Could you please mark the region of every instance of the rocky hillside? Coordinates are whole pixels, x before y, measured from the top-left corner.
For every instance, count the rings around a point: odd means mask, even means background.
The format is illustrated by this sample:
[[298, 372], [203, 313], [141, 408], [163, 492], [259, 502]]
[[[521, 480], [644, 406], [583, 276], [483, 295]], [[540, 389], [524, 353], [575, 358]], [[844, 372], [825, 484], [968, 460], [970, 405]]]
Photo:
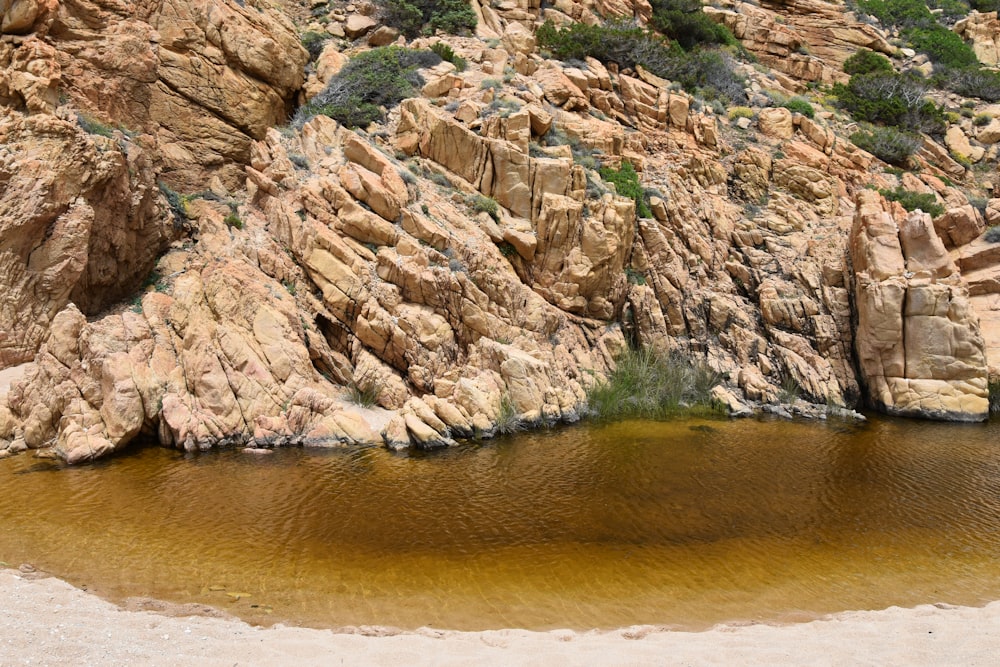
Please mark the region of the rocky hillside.
[[723, 379], [713, 395], [735, 415], [761, 410], [817, 416], [838, 408], [872, 407], [897, 415], [973, 421], [988, 417], [988, 382], [1000, 360], [1000, 247], [985, 227], [1000, 222], [1000, 199], [993, 199], [1000, 127], [1000, 84], [992, 91], [1000, 31], [995, 12], [900, 26], [821, 0], [693, 6], [638, 0], [409, 3], [174, 0], [144, 5], [14, 0], [2, 6], [0, 49], [0, 365], [19, 377], [0, 401], [0, 455], [31, 448], [77, 463], [104, 456], [143, 436], [178, 448], [382, 443], [393, 448], [442, 446], [523, 425], [575, 420], [587, 410], [587, 391], [606, 377], [627, 345], [644, 346], [706, 364]]

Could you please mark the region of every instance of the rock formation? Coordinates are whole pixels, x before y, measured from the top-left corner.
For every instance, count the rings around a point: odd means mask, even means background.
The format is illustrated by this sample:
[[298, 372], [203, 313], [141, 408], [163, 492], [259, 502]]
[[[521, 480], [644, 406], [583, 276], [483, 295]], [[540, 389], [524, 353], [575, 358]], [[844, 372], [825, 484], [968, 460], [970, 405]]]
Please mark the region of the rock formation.
[[[895, 414], [973, 421], [986, 416], [988, 363], [971, 300], [1000, 292], [1000, 278], [976, 276], [972, 297], [961, 276], [1000, 265], [1000, 254], [980, 246], [985, 217], [954, 181], [968, 175], [946, 146], [969, 145], [985, 165], [997, 159], [990, 125], [956, 120], [947, 145], [925, 136], [919, 173], [896, 174], [845, 138], [854, 126], [829, 110], [807, 117], [771, 102], [803, 90], [803, 82], [842, 80], [841, 64], [859, 45], [891, 52], [884, 33], [858, 22], [841, 6], [804, 0], [779, 6], [735, 3], [707, 13], [728, 26], [773, 72], [742, 66], [752, 110], [725, 114], [643, 68], [587, 60], [561, 63], [540, 57], [532, 29], [540, 20], [597, 22], [601, 16], [650, 18], [647, 2], [472, 3], [480, 19], [477, 36], [419, 38], [410, 47], [445, 41], [469, 63], [462, 72], [449, 61], [424, 69], [421, 89], [369, 128], [351, 130], [322, 115], [279, 131], [294, 102], [322, 90], [353, 52], [334, 38], [306, 70], [306, 52], [280, 4], [171, 0], [155, 8], [20, 0], [9, 4], [0, 29], [0, 369], [31, 361], [0, 403], [0, 451], [51, 448], [67, 462], [87, 461], [117, 451], [140, 436], [189, 451], [234, 443], [260, 446], [380, 443], [393, 448], [442, 446], [526, 424], [576, 420], [586, 409], [586, 391], [608, 374], [628, 341], [697, 359], [723, 377], [715, 397], [735, 415], [763, 408], [820, 416], [829, 406], [873, 405]], [[337, 6], [307, 29], [356, 38], [355, 50], [397, 38], [366, 2], [351, 12]], [[916, 192], [940, 204], [944, 214], [904, 213], [865, 186]], [[643, 210], [602, 178], [597, 164], [616, 170], [627, 162], [639, 173]]]
[[875, 404], [891, 414], [968, 421], [984, 420], [988, 415], [987, 369], [984, 345], [977, 318], [970, 306], [968, 289], [937, 235], [929, 215], [916, 211], [906, 216], [898, 207], [886, 206], [876, 193], [862, 192], [859, 199], [851, 235], [850, 252], [854, 270], [854, 294], [858, 320], [856, 346], [861, 375]]

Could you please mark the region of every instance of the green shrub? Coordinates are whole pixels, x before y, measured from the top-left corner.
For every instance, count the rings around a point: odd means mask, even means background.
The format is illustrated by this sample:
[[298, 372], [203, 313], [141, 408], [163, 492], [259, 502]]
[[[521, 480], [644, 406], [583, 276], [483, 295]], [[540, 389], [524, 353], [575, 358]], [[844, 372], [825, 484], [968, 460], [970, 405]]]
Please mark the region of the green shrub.
[[957, 34], [938, 24], [925, 28], [915, 28], [906, 32], [905, 36], [910, 42], [915, 50], [925, 54], [935, 63], [950, 67], [961, 68], [979, 65], [977, 57], [970, 47]]
[[709, 100], [721, 98], [732, 104], [746, 103], [745, 81], [734, 72], [728, 54], [710, 49], [699, 49], [688, 52], [653, 32], [627, 21], [611, 21], [599, 26], [576, 23], [564, 28], [559, 28], [547, 21], [535, 31], [539, 46], [549, 50], [554, 57], [564, 60], [593, 57], [604, 63], [615, 63], [624, 68], [632, 68], [639, 64], [654, 74], [677, 83], [690, 92], [699, 94]]
[[433, 34], [437, 29], [449, 34], [467, 34], [475, 28], [477, 23], [476, 15], [467, 0], [385, 0], [383, 18], [386, 25], [396, 28], [407, 37], [411, 39], [423, 33]]
[[1000, 412], [1000, 380], [993, 379], [988, 382], [988, 393], [989, 411], [991, 415]]
[[904, 168], [908, 167], [909, 159], [919, 148], [922, 142], [919, 136], [890, 127], [869, 126], [852, 134], [849, 139], [858, 147], [869, 152], [887, 163]]
[[496, 424], [496, 432], [500, 435], [509, 435], [523, 430], [524, 426], [523, 422], [508, 392], [504, 392], [501, 396]]
[[492, 198], [481, 195], [475, 195], [471, 200], [469, 204], [472, 209], [477, 212], [485, 212], [495, 221], [499, 221], [499, 207], [496, 201]]
[[892, 190], [884, 189], [878, 189], [880, 194], [888, 200], [898, 202], [908, 211], [913, 211], [919, 209], [935, 217], [942, 215], [945, 210], [943, 206], [937, 203], [936, 195], [929, 193], [919, 193], [905, 189], [900, 186]]
[[362, 127], [383, 117], [381, 106], [392, 107], [408, 96], [412, 95], [423, 82], [416, 69], [431, 66], [440, 62], [440, 57], [432, 52], [407, 49], [392, 45], [373, 49], [361, 53], [351, 59], [329, 82], [326, 88], [300, 109], [293, 120], [293, 125], [299, 127], [315, 115], [326, 115], [349, 127]]
[[446, 42], [437, 42], [430, 47], [430, 50], [435, 53], [443, 60], [451, 63], [455, 66], [457, 71], [461, 72], [465, 70], [467, 66], [467, 60], [457, 55], [451, 47]]
[[991, 122], [993, 117], [987, 113], [981, 113], [975, 115], [973, 119], [973, 125], [979, 127], [987, 125]]
[[[939, 23], [937, 18], [928, 7], [924, 0], [857, 0], [857, 6], [864, 12], [878, 18], [885, 26], [899, 29], [901, 36], [912, 44], [914, 49], [929, 56], [933, 62], [952, 67], [975, 66], [978, 62], [973, 51], [958, 35]], [[943, 8], [943, 18], [953, 17], [958, 10], [954, 0], [937, 0], [936, 4]]]
[[935, 72], [934, 82], [940, 87], [967, 97], [975, 97], [990, 102], [1000, 101], [1000, 72], [979, 68], [966, 68], [962, 69], [946, 68]]
[[876, 72], [893, 72], [894, 68], [890, 60], [883, 55], [868, 49], [860, 49], [853, 55], [844, 62], [843, 71], [848, 74], [852, 75], [857, 74], [866, 74]]
[[710, 391], [720, 380], [719, 376], [706, 367], [695, 364], [678, 354], [667, 355], [656, 352], [648, 348], [636, 350], [626, 349], [616, 360], [616, 366], [605, 382], [596, 384], [587, 394], [589, 412], [599, 419], [652, 418], [665, 418], [677, 413], [682, 408], [710, 404]]
[[616, 170], [606, 167], [600, 168], [600, 174], [603, 180], [614, 184], [619, 195], [634, 200], [636, 205], [636, 216], [642, 218], [650, 218], [652, 214], [645, 200], [644, 191], [639, 181], [639, 177], [630, 162], [622, 160], [620, 169]]
[[307, 51], [310, 57], [310, 62], [319, 57], [326, 43], [331, 38], [330, 34], [324, 32], [308, 31], [301, 35], [300, 41], [302, 45]]
[[816, 114], [812, 104], [806, 99], [802, 97], [794, 97], [781, 104], [781, 106], [790, 110], [801, 114], [811, 119]]
[[702, 44], [734, 45], [739, 44], [727, 27], [715, 22], [703, 12], [701, 0], [651, 0], [653, 12], [650, 24], [669, 38], [675, 40], [684, 50], [689, 51]]
[[988, 228], [985, 233], [983, 237], [987, 242], [992, 243], [996, 243], [1000, 242], [1000, 225], [996, 225]]
[[836, 83], [832, 89], [841, 104], [856, 120], [895, 126], [908, 130], [920, 132], [939, 132], [943, 130], [943, 112], [932, 102], [925, 97], [929, 87], [926, 81], [914, 75], [877, 71], [852, 76], [847, 85]]

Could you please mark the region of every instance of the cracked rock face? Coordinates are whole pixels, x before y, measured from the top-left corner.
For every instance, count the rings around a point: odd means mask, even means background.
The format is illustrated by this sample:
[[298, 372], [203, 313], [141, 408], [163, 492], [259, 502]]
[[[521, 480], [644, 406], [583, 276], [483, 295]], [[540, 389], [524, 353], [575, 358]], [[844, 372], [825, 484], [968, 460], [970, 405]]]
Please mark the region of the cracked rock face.
[[159, 204], [159, 194], [149, 154], [121, 134], [114, 138], [86, 134], [75, 121], [44, 114], [28, 116], [4, 108], [0, 117], [0, 292], [0, 366], [9, 366], [33, 359], [54, 315], [71, 301], [90, 315], [127, 296], [147, 276], [175, 230]]
[[[894, 415], [981, 420], [986, 412], [986, 357], [968, 292], [944, 248], [960, 251], [983, 230], [983, 219], [960, 190], [934, 176], [958, 166], [929, 139], [919, 175], [879, 173], [877, 160], [843, 138], [845, 127], [829, 112], [812, 119], [775, 107], [733, 122], [640, 67], [627, 71], [589, 59], [566, 66], [540, 58], [528, 26], [542, 14], [539, 6], [482, 6], [479, 33], [499, 41], [446, 37], [469, 65], [461, 73], [448, 61], [423, 71], [425, 84], [377, 126], [353, 132], [322, 116], [282, 133], [276, 130], [303, 85], [305, 53], [280, 7], [209, 0], [170, 0], [155, 6], [19, 1], [15, 34], [0, 30], [0, 281], [0, 368], [32, 360], [0, 406], [0, 451], [51, 447], [67, 462], [87, 461], [115, 452], [140, 436], [186, 451], [233, 444], [334, 446], [377, 442], [393, 448], [446, 446], [518, 424], [576, 420], [585, 408], [587, 390], [609, 373], [627, 341], [697, 359], [724, 378], [715, 395], [736, 415], [780, 400], [785, 384], [813, 403], [854, 407], [863, 396]], [[766, 81], [792, 95], [804, 79], [833, 80], [849, 50], [882, 37], [847, 20], [841, 8], [802, 1], [788, 6], [789, 22], [774, 21], [774, 11], [743, 3], [717, 18], [744, 28], [744, 43], [781, 61], [787, 74]], [[587, 1], [545, 8], [545, 17], [593, 21], [598, 15], [649, 16], [647, 2]], [[947, 212], [935, 220], [888, 205], [865, 185], [930, 194]], [[636, 203], [601, 178], [596, 160], [614, 170], [628, 161], [637, 173], [650, 217], [636, 217]], [[305, 92], [315, 92], [347, 60], [332, 44], [321, 55]], [[157, 182], [164, 177], [188, 196], [168, 205]], [[997, 260], [988, 248], [964, 262], [978, 271]], [[138, 131], [134, 136], [76, 114], [76, 109]], [[817, 41], [814, 55], [795, 53], [797, 41]]]
[[[165, 178], [181, 191], [201, 190], [210, 175], [217, 175], [229, 188], [239, 186], [252, 141], [261, 138], [268, 127], [285, 122], [292, 99], [304, 81], [303, 68], [308, 57], [290, 20], [269, 5], [252, 0], [244, 4], [215, 0], [168, 0], [155, 4], [61, 3], [38, 15], [30, 31], [48, 47], [47, 53], [18, 56], [33, 61], [29, 69], [56, 68], [58, 90], [80, 108], [103, 120], [111, 119], [132, 131], [140, 131], [155, 137], [159, 146], [156, 155]], [[14, 47], [15, 53], [25, 50], [24, 44]], [[57, 94], [48, 100], [54, 108]]]
[[851, 236], [850, 251], [855, 270], [854, 293], [858, 317], [856, 347], [863, 379], [873, 403], [891, 414], [966, 421], [985, 420], [988, 416], [987, 364], [978, 319], [970, 306], [968, 289], [934, 229], [929, 215], [917, 211], [905, 216], [898, 207], [886, 205], [876, 193], [860, 193]]

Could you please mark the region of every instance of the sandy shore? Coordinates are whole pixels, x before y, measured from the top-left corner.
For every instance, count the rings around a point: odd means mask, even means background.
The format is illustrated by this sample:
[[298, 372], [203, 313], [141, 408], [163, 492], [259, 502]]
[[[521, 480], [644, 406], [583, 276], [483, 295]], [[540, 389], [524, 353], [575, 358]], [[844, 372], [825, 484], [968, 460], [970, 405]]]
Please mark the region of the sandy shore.
[[144, 611], [128, 611], [54, 578], [29, 578], [16, 571], [4, 570], [0, 572], [0, 665], [183, 665], [187, 666], [310, 665], [539, 665], [755, 665], [776, 664], [817, 665], [994, 665], [1000, 652], [1000, 601], [981, 608], [935, 606], [840, 614], [819, 621], [785, 626], [758, 625], [720, 626], [703, 633], [674, 632], [647, 626], [604, 632], [577, 633], [569, 631], [535, 632], [515, 630], [480, 632], [445, 632], [427, 629], [403, 633], [372, 629], [363, 634], [286, 627], [256, 628], [234, 619], [199, 616], [179, 617]]

